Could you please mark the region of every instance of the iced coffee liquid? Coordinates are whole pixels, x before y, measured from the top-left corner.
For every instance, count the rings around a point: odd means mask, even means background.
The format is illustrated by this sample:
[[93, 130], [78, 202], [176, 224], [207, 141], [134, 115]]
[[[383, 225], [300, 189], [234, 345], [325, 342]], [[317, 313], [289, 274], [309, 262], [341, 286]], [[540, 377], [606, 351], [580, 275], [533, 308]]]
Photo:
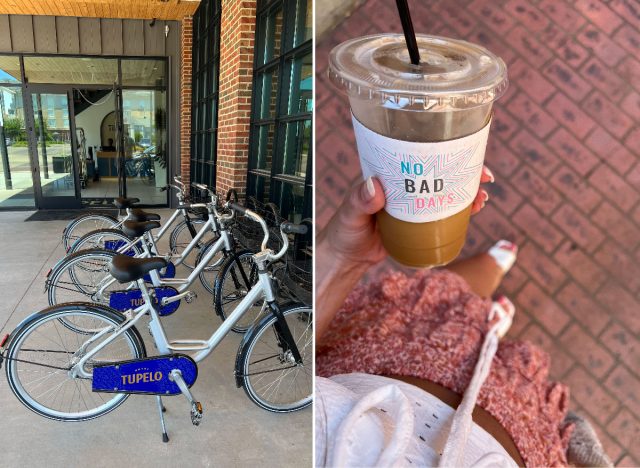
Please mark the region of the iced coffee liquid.
[[[399, 109], [375, 107], [370, 99], [351, 99], [351, 107], [354, 117], [367, 128], [375, 132], [397, 140], [412, 142], [439, 142], [452, 140], [476, 133], [488, 124], [491, 111], [491, 104], [464, 111], [436, 112], [422, 112], [408, 108]], [[403, 221], [382, 210], [377, 215], [378, 226], [386, 249], [391, 256], [402, 264], [416, 267], [435, 266], [447, 264], [457, 257], [464, 245], [470, 217], [471, 203], [461, 211], [449, 217], [436, 221], [421, 223]]]
[[363, 176], [376, 176], [384, 186], [386, 206], [377, 216], [378, 225], [385, 248], [392, 257], [407, 266], [428, 267], [446, 264], [458, 255], [464, 244], [473, 200], [478, 190], [493, 103], [507, 88], [506, 66], [503, 61], [481, 46], [458, 40], [424, 35], [416, 36], [421, 58], [419, 65], [411, 65], [403, 35], [380, 34], [350, 40], [334, 48], [330, 55], [329, 76], [333, 83], [348, 94]]

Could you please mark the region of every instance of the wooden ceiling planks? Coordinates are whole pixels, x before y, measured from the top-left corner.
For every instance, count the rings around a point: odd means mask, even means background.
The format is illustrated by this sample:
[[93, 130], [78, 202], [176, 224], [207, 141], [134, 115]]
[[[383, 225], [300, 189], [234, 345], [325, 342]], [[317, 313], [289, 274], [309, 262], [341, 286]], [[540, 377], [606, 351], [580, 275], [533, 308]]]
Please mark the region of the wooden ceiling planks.
[[124, 2], [120, 0], [1, 0], [0, 5], [0, 14], [68, 16], [106, 18], [156, 19], [163, 20], [179, 20], [186, 16], [193, 15], [199, 4], [199, 0], [128, 0]]

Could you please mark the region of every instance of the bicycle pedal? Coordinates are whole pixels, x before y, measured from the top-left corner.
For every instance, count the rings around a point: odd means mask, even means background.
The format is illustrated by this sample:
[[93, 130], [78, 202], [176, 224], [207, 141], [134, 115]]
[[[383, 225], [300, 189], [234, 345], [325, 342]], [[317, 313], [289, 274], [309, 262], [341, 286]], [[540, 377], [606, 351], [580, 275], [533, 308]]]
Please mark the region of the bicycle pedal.
[[191, 421], [194, 426], [199, 426], [200, 422], [202, 421], [203, 415], [203, 409], [201, 403], [196, 401], [192, 403], [191, 412]]
[[190, 303], [191, 303], [197, 298], [197, 294], [193, 292], [189, 291], [185, 296], [184, 298], [185, 302]]

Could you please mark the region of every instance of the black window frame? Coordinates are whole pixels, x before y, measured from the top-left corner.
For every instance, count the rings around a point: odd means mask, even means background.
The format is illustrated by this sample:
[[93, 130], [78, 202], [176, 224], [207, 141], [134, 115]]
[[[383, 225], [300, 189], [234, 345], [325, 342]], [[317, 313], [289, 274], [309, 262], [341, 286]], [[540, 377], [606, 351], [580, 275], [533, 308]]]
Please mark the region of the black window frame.
[[[312, 217], [313, 176], [312, 172], [313, 148], [313, 108], [308, 112], [289, 114], [287, 107], [291, 83], [288, 62], [309, 54], [313, 58], [313, 35], [299, 44], [294, 45], [296, 29], [304, 25], [306, 10], [298, 16], [296, 25], [297, 4], [300, 0], [258, 0], [256, 15], [256, 25], [253, 76], [252, 105], [250, 125], [249, 154], [247, 185], [247, 195], [260, 199], [262, 194], [258, 194], [255, 188], [258, 178], [269, 179], [269, 201], [279, 204], [277, 189], [282, 184], [288, 184], [304, 189], [304, 201], [301, 215], [303, 219]], [[287, 126], [298, 123], [302, 124], [308, 120], [310, 124], [309, 146], [304, 177], [284, 173], [283, 168], [286, 156], [285, 145]], [[283, 20], [279, 54], [263, 64], [259, 63], [265, 46], [266, 33], [263, 29], [263, 19], [279, 10], [283, 12]], [[277, 69], [278, 78], [276, 96], [275, 115], [262, 118], [257, 114], [262, 110], [258, 93], [262, 86], [258, 81], [263, 75]], [[274, 125], [271, 168], [267, 169], [258, 168], [258, 150], [260, 127]], [[290, 218], [293, 207], [287, 206], [279, 206], [282, 217]], [[306, 0], [308, 8], [312, 0]]]
[[[217, 146], [218, 134], [218, 108], [220, 64], [221, 14], [222, 7], [221, 0], [203, 0], [193, 17], [192, 78], [192, 86], [190, 152], [190, 181], [204, 184], [215, 189], [216, 183]], [[214, 50], [212, 55], [211, 46]]]

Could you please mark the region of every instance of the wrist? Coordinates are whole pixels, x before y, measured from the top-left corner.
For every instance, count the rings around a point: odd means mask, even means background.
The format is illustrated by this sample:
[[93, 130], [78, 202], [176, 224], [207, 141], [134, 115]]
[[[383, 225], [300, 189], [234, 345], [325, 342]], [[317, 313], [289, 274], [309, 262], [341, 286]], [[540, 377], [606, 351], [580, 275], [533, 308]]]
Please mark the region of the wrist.
[[357, 274], [361, 275], [374, 264], [378, 263], [377, 258], [375, 261], [366, 255], [356, 256], [352, 254], [343, 252], [340, 248], [340, 242], [332, 238], [326, 229], [316, 235], [315, 251], [316, 257], [316, 277], [318, 281], [329, 272], [340, 272], [340, 274]]
[[321, 234], [317, 238], [315, 253], [316, 257], [315, 272], [315, 291], [316, 302], [315, 307], [316, 339], [320, 339], [329, 326], [331, 321], [346, 298], [370, 266], [370, 262], [354, 261], [336, 253], [336, 250], [327, 237]]

